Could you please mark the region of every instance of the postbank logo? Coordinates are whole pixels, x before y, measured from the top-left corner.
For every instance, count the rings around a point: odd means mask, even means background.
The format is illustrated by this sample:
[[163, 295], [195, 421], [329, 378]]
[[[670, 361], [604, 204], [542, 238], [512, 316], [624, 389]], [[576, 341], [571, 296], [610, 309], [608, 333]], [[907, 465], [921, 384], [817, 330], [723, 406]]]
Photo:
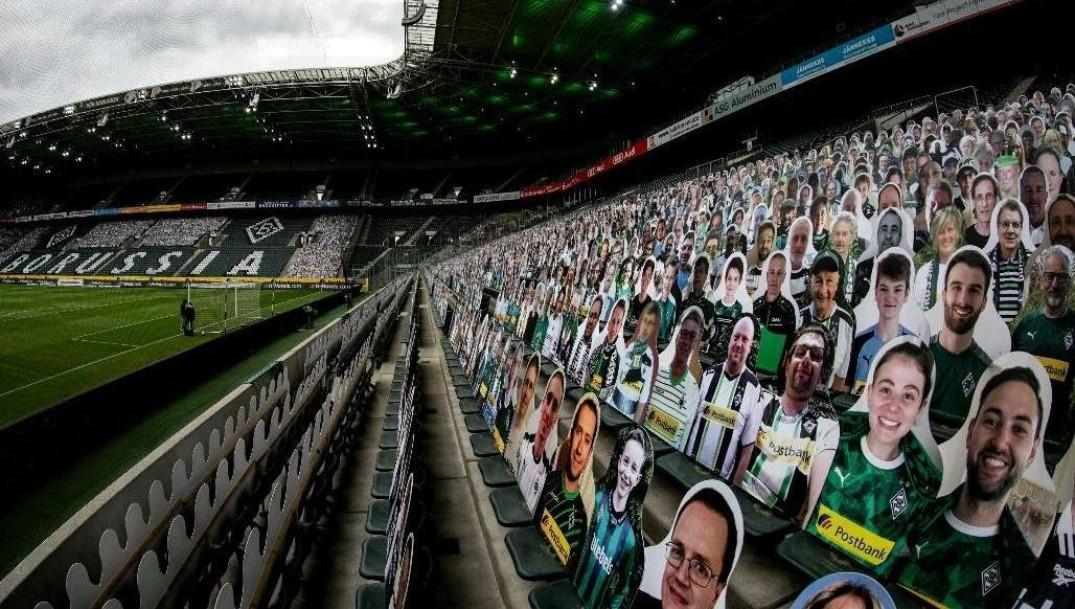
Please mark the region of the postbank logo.
[[816, 527], [821, 537], [847, 554], [871, 566], [877, 566], [886, 561], [890, 555], [895, 543], [875, 533], [844, 517], [824, 504], [819, 504], [819, 508]]

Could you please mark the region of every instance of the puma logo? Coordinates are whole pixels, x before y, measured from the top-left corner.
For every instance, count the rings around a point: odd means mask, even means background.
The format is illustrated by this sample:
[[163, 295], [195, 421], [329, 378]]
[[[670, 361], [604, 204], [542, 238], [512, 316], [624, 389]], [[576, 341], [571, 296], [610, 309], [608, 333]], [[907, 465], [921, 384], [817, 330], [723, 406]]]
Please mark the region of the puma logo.
[[845, 482], [847, 478], [851, 476], [851, 472], [843, 473], [841, 467], [837, 466], [833, 471], [834, 475], [838, 477], [841, 487], [845, 486]]
[[929, 541], [925, 541], [920, 544], [915, 544], [915, 550], [917, 559], [918, 558], [920, 558], [922, 548], [928, 545]]

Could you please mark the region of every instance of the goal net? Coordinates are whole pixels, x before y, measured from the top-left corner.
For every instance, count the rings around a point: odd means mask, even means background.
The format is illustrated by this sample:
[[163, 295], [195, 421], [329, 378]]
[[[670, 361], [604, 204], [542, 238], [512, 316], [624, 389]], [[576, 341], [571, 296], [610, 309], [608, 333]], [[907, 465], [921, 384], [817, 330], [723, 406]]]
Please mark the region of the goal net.
[[195, 309], [194, 330], [198, 334], [220, 333], [246, 325], [260, 318], [260, 284], [254, 283], [227, 284], [188, 284], [187, 297]]

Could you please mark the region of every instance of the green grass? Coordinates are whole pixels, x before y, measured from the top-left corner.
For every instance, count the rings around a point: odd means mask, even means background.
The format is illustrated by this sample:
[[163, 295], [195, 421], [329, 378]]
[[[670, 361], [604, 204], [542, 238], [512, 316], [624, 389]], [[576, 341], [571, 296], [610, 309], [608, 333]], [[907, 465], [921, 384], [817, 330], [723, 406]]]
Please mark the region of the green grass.
[[[216, 334], [188, 337], [180, 334], [178, 307], [185, 294], [183, 290], [159, 288], [82, 288], [0, 285], [0, 428], [120, 376], [220, 336]], [[279, 313], [324, 297], [326, 292], [296, 289], [275, 291], [275, 311]], [[273, 292], [261, 290], [262, 318], [270, 315]]]
[[[19, 495], [16, 499], [0, 504], [0, 547], [0, 577], [7, 573], [58, 527], [121, 475], [210, 406], [228, 394], [237, 386], [249, 380], [297, 344], [311, 335], [312, 331], [301, 331], [287, 334], [203, 382], [193, 386], [183, 394], [165, 404], [147, 404], [148, 415], [73, 462], [59, 474], [42, 481], [39, 486]], [[345, 311], [342, 306], [322, 314], [315, 322], [315, 329], [322, 328]]]

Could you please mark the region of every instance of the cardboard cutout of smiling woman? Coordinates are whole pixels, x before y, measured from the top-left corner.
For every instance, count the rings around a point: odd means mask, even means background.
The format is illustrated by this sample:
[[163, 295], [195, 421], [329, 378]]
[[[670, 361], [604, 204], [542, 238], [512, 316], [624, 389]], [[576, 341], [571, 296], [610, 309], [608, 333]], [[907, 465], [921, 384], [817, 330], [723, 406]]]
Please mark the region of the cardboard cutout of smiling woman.
[[550, 546], [566, 573], [571, 574], [575, 571], [583, 545], [589, 538], [588, 534], [594, 495], [592, 471], [593, 451], [600, 427], [600, 405], [595, 393], [585, 393], [576, 404], [568, 436], [558, 448], [533, 510], [534, 523]]
[[604, 475], [598, 483], [593, 505], [589, 535], [582, 546], [580, 558], [572, 579], [584, 609], [619, 609], [631, 607], [643, 575], [644, 559], [641, 523], [643, 504], [653, 473], [653, 457], [650, 436], [642, 427], [630, 425], [619, 429], [616, 443]]
[[820, 578], [805, 588], [791, 605], [791, 609], [826, 609], [840, 607], [860, 607], [864, 609], [895, 609], [895, 604], [889, 592], [877, 581], [865, 574], [853, 572], [838, 572]]
[[[502, 433], [506, 429], [505, 442], [503, 453], [510, 467], [515, 471], [518, 449], [527, 430], [527, 426], [534, 409], [540, 375], [540, 355], [535, 353], [526, 362], [525, 366], [518, 366], [510, 395], [511, 401], [498, 412], [498, 428]], [[521, 342], [517, 352], [517, 357], [525, 357], [525, 346]]]
[[873, 358], [885, 343], [899, 336], [912, 336], [928, 341], [931, 335], [930, 328], [925, 315], [911, 299], [911, 288], [914, 284], [915, 276], [913, 261], [909, 253], [899, 248], [891, 248], [879, 256], [873, 269], [869, 291], [854, 312], [856, 325], [854, 338], [851, 346], [848, 383], [853, 393], [860, 394], [865, 386]]
[[1029, 287], [1029, 274], [1025, 272], [1033, 249], [1029, 228], [1030, 224], [1028, 211], [1019, 200], [1008, 198], [994, 206], [990, 222], [991, 232], [984, 249], [993, 270], [992, 282], [993, 294], [993, 303], [1004, 322], [1011, 322], [1021, 311]]
[[887, 575], [906, 551], [908, 534], [924, 513], [932, 509], [941, 481], [940, 453], [930, 431], [928, 414], [929, 398], [935, 379], [933, 358], [926, 343], [914, 336], [901, 336], [884, 345], [873, 361], [865, 385], [869, 388], [855, 405], [840, 417], [840, 442], [816, 504], [811, 506], [805, 528], [810, 533], [878, 575]]
[[727, 485], [717, 480], [707, 480], [694, 485], [682, 498], [669, 533], [661, 542], [645, 549], [645, 566], [639, 593], [633, 605], [635, 609], [671, 608], [722, 609], [726, 606], [726, 590], [742, 550], [744, 538], [742, 513], [735, 495]]
[[1053, 485], [1045, 468], [1040, 437], [1048, 421], [1050, 392], [1047, 374], [1033, 356], [1015, 351], [997, 359], [979, 380], [966, 422], [953, 438], [941, 445], [943, 476], [939, 499], [931, 515], [921, 519], [908, 541], [910, 558], [895, 575], [900, 585], [933, 604], [954, 607], [1011, 607], [1019, 591], [1029, 579], [1029, 572], [1049, 533], [1057, 509]]

